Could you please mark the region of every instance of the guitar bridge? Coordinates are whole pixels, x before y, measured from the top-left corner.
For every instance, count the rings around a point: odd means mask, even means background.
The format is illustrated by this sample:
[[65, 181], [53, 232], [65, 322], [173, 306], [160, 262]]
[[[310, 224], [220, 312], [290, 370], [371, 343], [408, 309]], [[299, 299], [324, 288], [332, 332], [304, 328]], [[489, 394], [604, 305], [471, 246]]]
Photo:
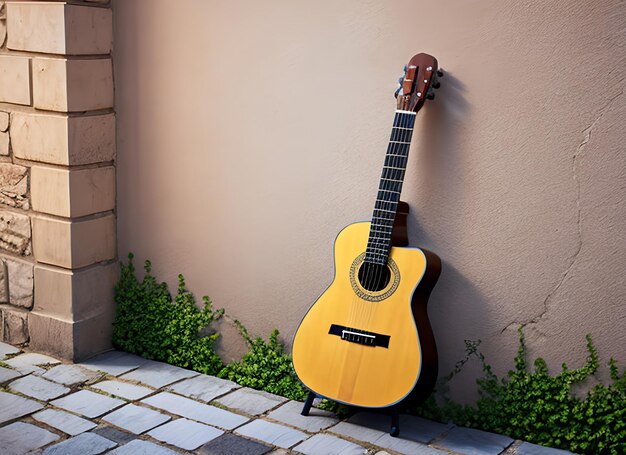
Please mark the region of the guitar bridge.
[[367, 331], [335, 324], [331, 324], [328, 334], [339, 336], [343, 340], [367, 346], [380, 347], [388, 348], [390, 336]]

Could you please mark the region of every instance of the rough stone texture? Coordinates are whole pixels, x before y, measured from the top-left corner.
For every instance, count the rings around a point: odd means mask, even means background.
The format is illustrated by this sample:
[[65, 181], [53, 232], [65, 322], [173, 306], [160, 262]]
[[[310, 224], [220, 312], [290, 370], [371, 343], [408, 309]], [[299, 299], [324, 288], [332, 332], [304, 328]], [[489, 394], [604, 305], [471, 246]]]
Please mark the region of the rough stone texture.
[[10, 369], [0, 366], [0, 385], [5, 383], [22, 375], [22, 373], [12, 369]]
[[26, 210], [30, 208], [28, 193], [29, 189], [28, 182], [28, 168], [24, 166], [7, 163], [0, 163], [0, 203], [7, 206]]
[[134, 440], [108, 453], [111, 455], [178, 455], [179, 453], [167, 448], [148, 441], [140, 440]]
[[40, 365], [54, 365], [60, 363], [58, 359], [45, 355], [37, 353], [24, 353], [4, 362], [13, 368], [25, 373], [38, 372], [44, 371], [36, 366]]
[[54, 315], [74, 320], [81, 320], [94, 317], [106, 312], [112, 312], [114, 307], [114, 286], [119, 276], [119, 264], [113, 263], [106, 265], [99, 265], [76, 271], [40, 264], [36, 265], [34, 275], [36, 291], [34, 309], [43, 313]]
[[66, 112], [88, 111], [113, 107], [113, 79], [111, 59], [72, 59], [44, 58], [33, 58], [32, 70], [33, 74], [33, 101], [34, 107], [39, 109]]
[[498, 455], [507, 447], [515, 441], [506, 436], [496, 434], [474, 429], [459, 427], [455, 427], [443, 436], [435, 441], [434, 444], [447, 450], [459, 452], [469, 455]]
[[8, 273], [7, 269], [6, 262], [1, 256], [0, 259], [0, 304], [9, 304], [8, 280]]
[[[401, 438], [423, 443], [428, 443], [452, 428], [453, 424], [445, 424], [409, 415], [401, 415], [400, 420]], [[383, 413], [360, 412], [347, 419], [348, 422], [359, 426], [372, 428], [381, 431], [385, 432], [389, 431], [390, 423], [390, 416]]]
[[102, 371], [114, 376], [119, 376], [140, 366], [146, 362], [147, 360], [141, 357], [131, 354], [119, 351], [110, 351], [98, 355], [86, 361], [83, 361], [80, 365], [86, 368], [96, 371]]
[[213, 406], [200, 403], [190, 399], [166, 392], [162, 392], [154, 396], [142, 400], [141, 402], [156, 408], [164, 410], [168, 412], [211, 425], [228, 430], [235, 428], [249, 420], [245, 417]]
[[28, 423], [20, 422], [15, 422], [0, 429], [0, 446], [4, 455], [19, 455], [28, 453], [59, 439], [58, 435]]
[[311, 408], [309, 416], [302, 416], [301, 414], [303, 403], [294, 401], [290, 401], [268, 414], [269, 418], [294, 426], [309, 432], [316, 432], [329, 427], [339, 422], [336, 416], [329, 412], [315, 408]]
[[118, 427], [136, 434], [140, 434], [145, 432], [168, 421], [171, 417], [150, 409], [132, 404], [127, 405], [113, 412], [102, 417], [102, 420], [112, 424]]
[[31, 256], [31, 227], [30, 218], [26, 215], [0, 210], [0, 249], [22, 256]]
[[158, 362], [147, 361], [137, 368], [137, 369], [120, 377], [123, 379], [139, 381], [155, 388], [159, 388], [170, 384], [177, 381], [198, 375], [199, 373], [194, 371]]
[[9, 119], [10, 117], [8, 112], [0, 111], [0, 132], [5, 132], [8, 130], [9, 126]]
[[4, 44], [6, 37], [6, 10], [4, 1], [0, 1], [0, 46], [1, 48]]
[[[66, 217], [79, 217], [111, 210], [115, 207], [115, 168], [111, 166], [90, 169], [74, 170], [53, 168], [37, 166], [32, 166], [31, 171], [30, 183], [32, 204], [34, 210], [45, 213]], [[66, 197], [58, 197], [62, 194]]]
[[86, 390], [81, 390], [65, 397], [55, 400], [51, 402], [54, 406], [74, 412], [85, 416], [89, 418], [93, 418], [98, 417], [124, 404], [125, 401]]
[[29, 310], [33, 305], [33, 265], [30, 263], [26, 263], [6, 258], [6, 269], [8, 277], [8, 286], [9, 302], [13, 305], [23, 307]]
[[118, 444], [99, 435], [89, 432], [91, 433], [83, 433], [62, 442], [49, 447], [45, 450], [42, 455], [66, 455], [70, 454], [91, 455], [98, 455], [116, 446]]
[[109, 380], [107, 381], [102, 381], [95, 384], [92, 387], [122, 398], [133, 401], [141, 399], [154, 392], [154, 389], [125, 382], [114, 380]]
[[115, 156], [115, 119], [114, 114], [108, 114], [79, 117], [70, 117], [66, 115], [18, 113], [11, 113], [11, 142], [14, 155], [18, 158], [55, 164], [66, 165], [78, 165], [112, 161]]
[[33, 245], [36, 261], [68, 268], [77, 268], [87, 266], [99, 262], [115, 258], [115, 217], [111, 215], [100, 217], [83, 221], [66, 221], [40, 216], [33, 218]]
[[541, 446], [527, 442], [521, 442], [515, 449], [514, 455], [564, 455], [571, 454], [571, 452], [564, 450]]
[[388, 434], [390, 433], [356, 425], [346, 422], [342, 422], [328, 429], [327, 431], [340, 435], [348, 437], [358, 441], [362, 441], [407, 455], [443, 455], [449, 453], [433, 448], [427, 446], [427, 445], [402, 438], [402, 428], [400, 437], [393, 437]]
[[308, 437], [305, 433], [285, 426], [261, 420], [255, 420], [235, 430], [236, 433], [245, 436], [260, 440], [279, 447], [287, 449], [304, 440]]
[[0, 155], [7, 156], [10, 154], [10, 136], [8, 132], [0, 132]]
[[91, 8], [60, 3], [25, 2], [7, 4], [7, 27], [11, 32], [8, 37], [7, 44], [8, 49], [56, 54], [80, 55], [85, 54], [109, 54], [112, 46], [112, 15], [110, 9], [100, 8]]
[[29, 340], [28, 317], [29, 312], [24, 309], [0, 305], [0, 338], [1, 340], [11, 344], [17, 345], [25, 343]]
[[226, 433], [211, 441], [196, 450], [199, 455], [228, 455], [235, 454], [258, 455], [262, 455], [266, 454], [272, 450], [272, 448], [263, 444], [230, 433]]
[[168, 389], [185, 396], [203, 401], [208, 402], [235, 389], [241, 387], [234, 382], [206, 375], [200, 375], [195, 377], [178, 382], [168, 387]]
[[29, 375], [16, 380], [9, 384], [9, 388], [15, 391], [42, 401], [48, 401], [70, 392], [70, 389], [59, 384], [55, 383], [34, 375]]
[[186, 450], [193, 450], [205, 443], [222, 435], [223, 431], [217, 429], [212, 427], [185, 419], [178, 419], [161, 426], [149, 432], [148, 435], [156, 439]]
[[16, 354], [20, 352], [21, 351], [17, 348], [11, 345], [6, 343], [0, 342], [0, 361], [6, 359], [7, 355]]
[[286, 398], [265, 392], [246, 388], [241, 388], [230, 393], [220, 398], [216, 401], [232, 409], [235, 409], [250, 415], [260, 415], [288, 400]]
[[295, 447], [294, 446], [294, 451], [308, 455], [328, 454], [349, 455], [363, 455], [366, 451], [363, 447], [328, 434], [317, 434], [305, 441]]
[[35, 309], [31, 310], [28, 314], [28, 325], [31, 332], [29, 344], [30, 348], [55, 355], [61, 358], [72, 360], [78, 362], [91, 357], [96, 354], [111, 349], [111, 337], [114, 314], [111, 306], [99, 309], [106, 312], [78, 321], [70, 321], [66, 317], [42, 313]]
[[18, 104], [27, 105], [31, 104], [30, 81], [30, 60], [28, 57], [7, 55], [0, 55], [0, 102], [4, 102]]
[[54, 367], [45, 372], [42, 376], [44, 378], [64, 385], [71, 386], [83, 383], [98, 377], [99, 373], [71, 364], [63, 364]]
[[92, 422], [66, 412], [53, 409], [46, 409], [31, 416], [36, 420], [46, 424], [63, 432], [72, 436], [82, 433], [96, 427], [96, 424]]
[[33, 400], [28, 399], [9, 393], [0, 391], [0, 424], [35, 412], [43, 408], [43, 405]]
[[137, 436], [131, 433], [119, 430], [110, 426], [106, 425], [102, 425], [95, 428], [92, 432], [104, 437], [107, 439], [114, 441], [121, 445], [127, 444], [131, 441], [136, 440]]

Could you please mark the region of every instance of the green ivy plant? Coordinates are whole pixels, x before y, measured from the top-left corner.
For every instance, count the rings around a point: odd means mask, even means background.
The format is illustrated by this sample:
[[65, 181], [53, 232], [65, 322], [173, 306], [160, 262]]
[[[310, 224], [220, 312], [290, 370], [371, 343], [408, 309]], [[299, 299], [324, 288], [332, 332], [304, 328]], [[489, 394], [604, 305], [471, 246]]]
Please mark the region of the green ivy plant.
[[192, 293], [186, 289], [183, 275], [179, 275], [179, 283], [177, 295], [172, 299], [166, 283], [159, 283], [151, 273], [151, 261], [145, 261], [145, 275], [141, 281], [137, 278], [133, 261], [133, 254], [128, 255], [128, 264], [121, 264], [121, 277], [115, 288], [115, 300], [117, 304], [116, 316], [113, 326], [113, 343], [115, 347], [147, 358], [165, 362], [215, 376], [223, 367], [223, 362], [215, 352], [214, 345], [220, 333], [213, 333], [201, 337], [200, 332], [208, 329], [212, 322], [223, 316], [223, 309], [214, 311], [208, 297], [203, 297], [203, 308], [199, 308]]
[[451, 379], [471, 356], [477, 356], [482, 363], [484, 376], [477, 381], [480, 396], [475, 406], [462, 406], [445, 399], [439, 406], [433, 396], [416, 411], [420, 414], [443, 421], [452, 420], [460, 425], [473, 427], [508, 435], [512, 437], [547, 446], [563, 448], [577, 453], [618, 455], [626, 453], [626, 370], [620, 373], [613, 358], [609, 362], [612, 383], [608, 385], [598, 384], [591, 388], [583, 398], [577, 397], [571, 390], [597, 372], [599, 365], [598, 357], [590, 336], [586, 336], [588, 355], [587, 361], [582, 367], [570, 370], [566, 364], [562, 364], [562, 371], [554, 376], [550, 375], [544, 358], [536, 358], [533, 371], [528, 365], [523, 330], [519, 330], [520, 343], [513, 370], [509, 371], [507, 378], [499, 379], [477, 349], [479, 342], [467, 342], [467, 356], [443, 382], [439, 387]]
[[[466, 341], [466, 357], [456, 364], [452, 372], [438, 381], [437, 390], [427, 401], [412, 411], [425, 417], [446, 422], [451, 420], [460, 425], [474, 427], [543, 445], [563, 448], [577, 453], [618, 455], [626, 453], [626, 371], [620, 372], [614, 360], [609, 361], [611, 384], [596, 384], [582, 398], [572, 393], [572, 389], [582, 384], [597, 372], [600, 363], [590, 336], [586, 336], [588, 357], [583, 367], [571, 370], [563, 363], [561, 373], [550, 376], [545, 360], [537, 358], [532, 369], [528, 363], [523, 331], [519, 329], [519, 350], [514, 360], [514, 367], [505, 378], [498, 378], [479, 350], [480, 341]], [[285, 352], [277, 330], [273, 331], [267, 341], [260, 337], [253, 338], [239, 321], [234, 321], [249, 348], [242, 360], [225, 365], [215, 351], [215, 343], [220, 334], [211, 331], [210, 324], [224, 315], [224, 310], [213, 310], [208, 296], [203, 297], [203, 307], [199, 308], [192, 293], [186, 289], [184, 278], [180, 275], [177, 295], [172, 298], [165, 283], [159, 283], [151, 273], [151, 264], [146, 260], [143, 280], [137, 278], [133, 262], [133, 255], [129, 253], [128, 264], [121, 264], [121, 278], [115, 289], [117, 311], [113, 333], [115, 347], [152, 359], [232, 380], [244, 386], [266, 391], [295, 400], [305, 400], [307, 392], [294, 373], [291, 359]], [[475, 405], [460, 405], [447, 398], [447, 388], [451, 381], [473, 357], [481, 362], [483, 375], [478, 381], [479, 398]], [[320, 407], [345, 414], [347, 408], [330, 401], [323, 401]]]
[[291, 359], [284, 351], [284, 345], [279, 342], [279, 331], [276, 329], [271, 332], [268, 342], [260, 337], [252, 338], [245, 327], [236, 319], [235, 324], [250, 349], [240, 361], [228, 364], [220, 371], [219, 376], [236, 382], [240, 385], [273, 393], [294, 400], [302, 401], [306, 398], [307, 392], [295, 375]]

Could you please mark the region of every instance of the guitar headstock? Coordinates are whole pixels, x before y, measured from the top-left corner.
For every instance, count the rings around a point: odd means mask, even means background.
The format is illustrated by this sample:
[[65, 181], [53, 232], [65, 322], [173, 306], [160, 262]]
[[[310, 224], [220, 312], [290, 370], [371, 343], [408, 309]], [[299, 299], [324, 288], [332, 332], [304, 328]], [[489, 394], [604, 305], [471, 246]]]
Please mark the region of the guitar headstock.
[[395, 93], [398, 110], [413, 111], [417, 112], [423, 105], [426, 99], [432, 100], [435, 96], [434, 89], [439, 88], [440, 84], [438, 78], [443, 76], [443, 72], [438, 69], [438, 62], [433, 56], [423, 53], [419, 53], [412, 57], [404, 69], [404, 74], [399, 80], [399, 87]]

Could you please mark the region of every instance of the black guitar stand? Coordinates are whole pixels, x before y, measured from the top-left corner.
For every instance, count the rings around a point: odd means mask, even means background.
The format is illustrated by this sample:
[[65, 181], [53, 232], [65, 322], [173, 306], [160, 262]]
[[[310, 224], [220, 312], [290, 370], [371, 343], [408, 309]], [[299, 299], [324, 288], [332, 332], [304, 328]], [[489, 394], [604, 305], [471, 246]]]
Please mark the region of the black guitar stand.
[[[390, 407], [391, 413], [391, 424], [389, 434], [394, 437], [399, 436], [400, 432], [399, 413], [398, 409], [394, 406]], [[300, 415], [308, 416], [314, 400], [316, 398], [316, 394], [310, 390], [306, 399], [302, 410]]]

